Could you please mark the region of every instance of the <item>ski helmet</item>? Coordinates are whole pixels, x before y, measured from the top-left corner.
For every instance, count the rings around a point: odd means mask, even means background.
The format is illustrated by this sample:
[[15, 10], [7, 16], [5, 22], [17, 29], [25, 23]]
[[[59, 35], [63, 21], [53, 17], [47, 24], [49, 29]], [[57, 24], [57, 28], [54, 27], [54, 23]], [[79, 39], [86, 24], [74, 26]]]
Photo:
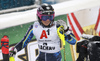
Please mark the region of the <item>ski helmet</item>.
[[[40, 24], [41, 25], [44, 27], [51, 27], [53, 25], [55, 13], [53, 7], [51, 5], [47, 4], [43, 4], [37, 9], [37, 13], [38, 21]], [[46, 21], [48, 19], [51, 21], [49, 25], [47, 26], [45, 26], [42, 22], [42, 20]]]

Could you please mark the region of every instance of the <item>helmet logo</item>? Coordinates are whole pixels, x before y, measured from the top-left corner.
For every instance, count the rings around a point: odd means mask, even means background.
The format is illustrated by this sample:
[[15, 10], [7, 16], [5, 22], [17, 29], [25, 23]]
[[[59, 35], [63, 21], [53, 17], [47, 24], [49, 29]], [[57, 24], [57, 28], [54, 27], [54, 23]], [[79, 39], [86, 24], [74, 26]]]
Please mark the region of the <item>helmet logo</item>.
[[45, 8], [49, 10], [50, 8], [51, 7], [47, 7]]

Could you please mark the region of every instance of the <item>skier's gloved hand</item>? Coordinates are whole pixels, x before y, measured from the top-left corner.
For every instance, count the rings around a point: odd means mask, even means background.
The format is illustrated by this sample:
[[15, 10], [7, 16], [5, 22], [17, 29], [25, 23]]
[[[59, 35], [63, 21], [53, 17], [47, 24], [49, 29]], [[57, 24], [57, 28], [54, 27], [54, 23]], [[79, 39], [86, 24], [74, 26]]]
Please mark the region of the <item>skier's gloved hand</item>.
[[64, 27], [63, 30], [64, 28], [64, 33], [68, 32], [66, 33], [68, 34], [72, 32], [72, 31], [69, 27], [68, 25], [67, 27], [66, 21], [62, 20], [57, 20], [57, 24], [58, 24]]
[[57, 24], [59, 24], [63, 26], [65, 31], [66, 30], [69, 28], [64, 20], [57, 20]]
[[9, 52], [9, 56], [11, 57], [15, 57], [15, 56], [17, 52], [16, 48], [12, 47], [10, 51]]

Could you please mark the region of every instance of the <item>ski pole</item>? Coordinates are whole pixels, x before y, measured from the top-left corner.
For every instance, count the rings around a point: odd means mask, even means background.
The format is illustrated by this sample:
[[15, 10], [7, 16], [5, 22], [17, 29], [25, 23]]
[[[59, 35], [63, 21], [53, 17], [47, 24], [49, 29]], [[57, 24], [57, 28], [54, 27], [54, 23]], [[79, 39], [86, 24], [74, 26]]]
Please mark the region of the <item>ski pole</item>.
[[[64, 56], [64, 61], [66, 61], [66, 57], [65, 50], [65, 40], [64, 31], [64, 27], [63, 26], [59, 26], [61, 27], [57, 28], [57, 32], [59, 37], [63, 43]], [[61, 30], [62, 33], [60, 33]]]

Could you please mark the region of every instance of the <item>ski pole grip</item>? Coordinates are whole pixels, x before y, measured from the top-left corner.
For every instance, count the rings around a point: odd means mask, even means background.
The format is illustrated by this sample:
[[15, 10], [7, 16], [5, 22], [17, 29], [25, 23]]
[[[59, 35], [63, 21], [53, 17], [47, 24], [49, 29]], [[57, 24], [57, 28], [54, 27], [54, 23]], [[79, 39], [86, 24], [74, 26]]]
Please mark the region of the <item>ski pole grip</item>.
[[1, 39], [1, 45], [2, 53], [5, 54], [9, 54], [9, 40], [8, 36], [4, 35]]

